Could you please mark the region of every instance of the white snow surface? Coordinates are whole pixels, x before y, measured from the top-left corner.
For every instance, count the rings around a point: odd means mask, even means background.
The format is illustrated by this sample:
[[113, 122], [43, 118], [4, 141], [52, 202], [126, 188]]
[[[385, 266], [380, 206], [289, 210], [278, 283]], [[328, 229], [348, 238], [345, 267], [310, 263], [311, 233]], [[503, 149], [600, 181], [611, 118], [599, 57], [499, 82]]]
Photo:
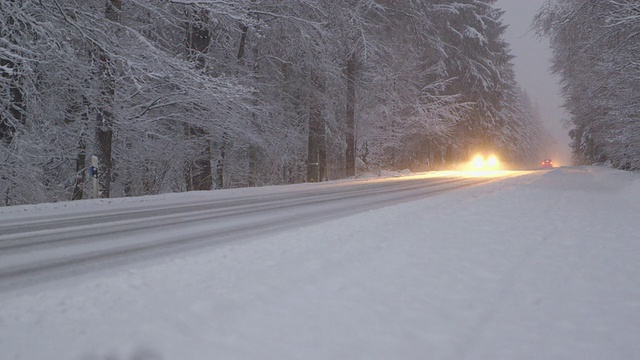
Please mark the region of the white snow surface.
[[[0, 294], [0, 358], [29, 360], [48, 359], [115, 360], [192, 359], [640, 359], [640, 174], [599, 167], [567, 167], [532, 174], [357, 214], [338, 219], [125, 268], [102, 272]], [[105, 201], [87, 201], [74, 204], [47, 204], [0, 209], [0, 216], [19, 219], [21, 213], [58, 211], [65, 206], [88, 209], [104, 206]], [[115, 203], [160, 201], [195, 195], [185, 194], [134, 199], [114, 199]], [[218, 196], [232, 196], [244, 190], [234, 190]], [[267, 188], [246, 191], [284, 191]]]

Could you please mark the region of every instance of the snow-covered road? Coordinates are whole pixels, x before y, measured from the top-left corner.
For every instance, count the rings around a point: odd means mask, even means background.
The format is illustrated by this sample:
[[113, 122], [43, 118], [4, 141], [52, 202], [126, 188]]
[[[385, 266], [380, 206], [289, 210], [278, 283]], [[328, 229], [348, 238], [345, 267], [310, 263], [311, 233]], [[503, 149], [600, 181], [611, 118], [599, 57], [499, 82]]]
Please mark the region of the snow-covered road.
[[[383, 203], [358, 214], [348, 210], [316, 224], [304, 220], [291, 227], [251, 236], [252, 241], [231, 241], [210, 248], [200, 247], [168, 257], [155, 258], [114, 268], [0, 292], [0, 359], [433, 359], [640, 359], [640, 174], [588, 167], [535, 172], [398, 204]], [[88, 219], [99, 208], [134, 212], [116, 221], [140, 220], [133, 210], [167, 206], [179, 206], [201, 199], [202, 193], [168, 196], [0, 209], [1, 224], [19, 238], [24, 216], [46, 222], [82, 211]], [[283, 193], [310, 191], [310, 186], [212, 192], [222, 200], [243, 199], [255, 196], [282, 200]], [[11, 257], [0, 252], [0, 265], [8, 264]], [[301, 208], [291, 207], [287, 213], [296, 215]], [[171, 232], [155, 223], [163, 234]], [[315, 185], [328, 188], [344, 184]], [[254, 215], [269, 222], [268, 215]]]
[[168, 204], [163, 201], [152, 204], [125, 203], [118, 207], [109, 205], [66, 212], [53, 211], [47, 214], [27, 211], [0, 221], [0, 292], [41, 282], [54, 280], [93, 270], [102, 270], [160, 256], [174, 255], [181, 251], [250, 238], [270, 232], [280, 231], [364, 211], [418, 199], [481, 184], [526, 174], [520, 172], [494, 172], [491, 176], [455, 175], [451, 173], [440, 176], [433, 174], [363, 181], [341, 182], [292, 187], [273, 188], [268, 192], [248, 193], [229, 198], [225, 192], [205, 192], [197, 201], [191, 198], [179, 200], [179, 195]]

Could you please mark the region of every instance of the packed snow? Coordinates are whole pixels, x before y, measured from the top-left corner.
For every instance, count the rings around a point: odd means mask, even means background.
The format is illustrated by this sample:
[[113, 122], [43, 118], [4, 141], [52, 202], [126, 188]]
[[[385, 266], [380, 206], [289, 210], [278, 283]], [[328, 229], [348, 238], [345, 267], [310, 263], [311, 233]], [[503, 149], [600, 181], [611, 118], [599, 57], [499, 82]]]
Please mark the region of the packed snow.
[[[150, 360], [155, 359], [607, 359], [640, 359], [640, 174], [599, 167], [566, 167], [503, 180], [277, 233], [260, 236], [111, 271], [98, 272], [0, 294], [0, 359]], [[19, 220], [21, 213], [49, 214], [66, 207], [92, 212], [108, 203], [104, 200], [64, 204], [48, 204], [0, 209], [0, 217]], [[117, 204], [143, 204], [194, 198], [193, 194], [110, 200]], [[287, 191], [283, 187], [216, 192], [223, 198], [249, 192]]]

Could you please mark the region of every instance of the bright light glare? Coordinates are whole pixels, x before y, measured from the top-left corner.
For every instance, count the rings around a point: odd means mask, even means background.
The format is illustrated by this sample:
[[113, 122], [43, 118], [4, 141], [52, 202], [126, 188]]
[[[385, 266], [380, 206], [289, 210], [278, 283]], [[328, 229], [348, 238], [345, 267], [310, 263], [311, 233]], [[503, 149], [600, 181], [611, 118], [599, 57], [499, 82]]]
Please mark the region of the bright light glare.
[[496, 156], [492, 155], [492, 157], [491, 155], [487, 161], [487, 165], [490, 167], [494, 168], [498, 166], [499, 164], [498, 160]]
[[500, 170], [500, 163], [496, 155], [491, 155], [485, 158], [484, 156], [480, 155], [475, 155], [469, 165], [469, 169], [472, 171], [493, 171]]
[[481, 169], [485, 166], [485, 162], [482, 156], [480, 155], [478, 155], [474, 157], [472, 161], [472, 166], [477, 169]]

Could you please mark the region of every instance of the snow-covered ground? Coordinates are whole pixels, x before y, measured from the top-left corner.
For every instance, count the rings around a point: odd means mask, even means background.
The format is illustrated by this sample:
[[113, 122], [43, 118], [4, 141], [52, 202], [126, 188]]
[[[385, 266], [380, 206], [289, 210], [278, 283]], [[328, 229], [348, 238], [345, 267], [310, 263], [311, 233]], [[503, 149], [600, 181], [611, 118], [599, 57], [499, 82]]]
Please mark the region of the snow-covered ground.
[[[0, 359], [48, 360], [261, 359], [638, 359], [640, 352], [640, 174], [595, 167], [579, 167], [540, 172], [452, 192], [256, 238], [110, 272], [102, 272], [0, 294]], [[21, 212], [38, 211], [44, 214], [63, 203], [1, 210], [0, 216], [19, 219]], [[68, 206], [102, 206], [100, 201]], [[144, 201], [120, 199], [115, 202]], [[268, 192], [274, 189], [247, 189]]]

